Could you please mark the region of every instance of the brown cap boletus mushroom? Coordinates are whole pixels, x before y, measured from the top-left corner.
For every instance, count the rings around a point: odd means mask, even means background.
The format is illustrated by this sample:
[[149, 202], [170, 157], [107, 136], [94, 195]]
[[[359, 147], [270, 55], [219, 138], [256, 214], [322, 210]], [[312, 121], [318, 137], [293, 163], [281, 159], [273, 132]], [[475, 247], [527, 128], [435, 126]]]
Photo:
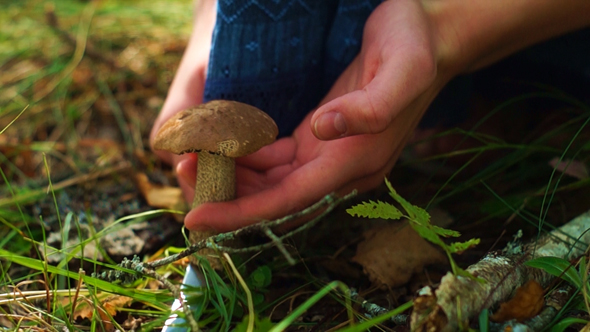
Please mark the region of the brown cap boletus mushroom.
[[[198, 156], [197, 175], [193, 208], [205, 202], [215, 202], [231, 200], [235, 198], [235, 158], [250, 154], [275, 141], [278, 132], [278, 128], [270, 116], [257, 108], [240, 102], [221, 100], [215, 100], [180, 112], [171, 118], [159, 129], [153, 144], [154, 149], [167, 151], [177, 154], [191, 153], [196, 152]], [[191, 232], [190, 240], [194, 243], [211, 235], [200, 232]]]

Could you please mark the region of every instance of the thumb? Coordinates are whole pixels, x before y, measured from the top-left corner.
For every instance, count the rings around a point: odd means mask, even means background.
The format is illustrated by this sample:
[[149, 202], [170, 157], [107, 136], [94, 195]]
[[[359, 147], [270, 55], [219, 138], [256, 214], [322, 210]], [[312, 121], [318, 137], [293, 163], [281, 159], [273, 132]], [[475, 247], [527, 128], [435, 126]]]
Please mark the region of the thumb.
[[373, 83], [374, 81], [361, 90], [355, 90], [331, 101], [318, 108], [312, 117], [311, 122], [314, 134], [318, 139], [327, 140], [348, 136], [362, 134], [375, 134], [381, 132], [387, 128], [393, 117], [393, 103], [390, 96], [385, 92], [377, 90]]
[[[408, 65], [399, 60], [384, 64], [378, 69], [374, 77], [365, 85], [335, 98], [319, 107], [312, 116], [311, 121], [312, 131], [317, 138], [323, 140], [329, 140], [348, 136], [366, 134], [376, 134], [385, 130], [399, 113], [432, 84], [436, 75], [436, 66], [426, 61], [420, 62], [428, 65], [415, 66]], [[339, 90], [346, 86], [346, 82], [336, 82], [327, 99], [333, 95], [338, 95]], [[347, 74], [339, 77], [339, 81], [347, 80]]]
[[[404, 77], [391, 77], [392, 71], [380, 69], [372, 79], [363, 87], [344, 94], [319, 107], [312, 117], [311, 122], [314, 135], [320, 139], [325, 140], [335, 139], [341, 137], [363, 134], [374, 134], [384, 131], [404, 105], [401, 101], [408, 98], [407, 91], [397, 88], [395, 82], [404, 82]], [[338, 79], [346, 79], [345, 74]], [[335, 87], [340, 86], [337, 81]]]

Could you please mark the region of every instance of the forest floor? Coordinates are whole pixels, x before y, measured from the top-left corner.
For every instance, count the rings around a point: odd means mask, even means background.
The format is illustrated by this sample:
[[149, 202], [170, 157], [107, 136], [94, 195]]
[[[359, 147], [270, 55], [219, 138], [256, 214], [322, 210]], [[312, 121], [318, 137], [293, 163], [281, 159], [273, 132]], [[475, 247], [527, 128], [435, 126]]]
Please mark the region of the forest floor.
[[[187, 209], [171, 169], [150, 152], [148, 134], [162, 105], [191, 32], [192, 0], [83, 1], [66, 0], [53, 3], [33, 0], [17, 2], [0, 2], [0, 255], [2, 277], [0, 287], [0, 326], [10, 329], [87, 330], [158, 330], [168, 315], [173, 295], [158, 282], [148, 277], [129, 284], [99, 282], [90, 274], [115, 268], [124, 257], [138, 256], [148, 262], [180, 251], [186, 246], [181, 213], [169, 213]], [[453, 257], [463, 268], [477, 261], [490, 251], [502, 249], [520, 229], [527, 242], [589, 210], [590, 114], [590, 83], [556, 68], [525, 62], [517, 56], [469, 77], [472, 92], [466, 95], [469, 114], [457, 127], [436, 129], [436, 134], [408, 147], [388, 178], [401, 197], [431, 213], [432, 222], [461, 232], [460, 240], [481, 239], [479, 245]], [[344, 329], [368, 319], [364, 308], [341, 289], [353, 288], [366, 300], [390, 311], [414, 299], [417, 289], [435, 284], [451, 269], [445, 256], [401, 224], [352, 217], [344, 211], [354, 203], [371, 200], [391, 201], [385, 185], [348, 201], [312, 228], [286, 240], [285, 245], [298, 263], [290, 266], [276, 247], [247, 256], [231, 255], [236, 271], [224, 271], [211, 277], [215, 285], [199, 321], [205, 329], [246, 331], [247, 294], [235, 274], [241, 273], [250, 289], [257, 318], [257, 331], [265, 331], [304, 305], [306, 312], [290, 321], [290, 330], [321, 331]], [[187, 259], [157, 269], [158, 273], [177, 284], [182, 278]], [[408, 324], [375, 323], [375, 330], [406, 331]], [[323, 287], [339, 280], [338, 291], [322, 294]], [[586, 317], [582, 311], [571, 311], [577, 317]], [[422, 256], [406, 258], [418, 251]], [[254, 235], [251, 244], [262, 240]]]

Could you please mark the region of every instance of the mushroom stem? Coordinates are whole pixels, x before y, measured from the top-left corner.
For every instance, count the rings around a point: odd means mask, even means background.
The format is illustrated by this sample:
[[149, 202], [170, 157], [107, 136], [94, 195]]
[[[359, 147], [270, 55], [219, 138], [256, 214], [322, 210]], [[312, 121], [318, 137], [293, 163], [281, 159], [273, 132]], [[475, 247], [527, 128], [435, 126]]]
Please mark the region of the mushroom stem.
[[[197, 175], [194, 198], [192, 207], [195, 208], [200, 205], [207, 202], [217, 202], [233, 200], [235, 197], [235, 160], [232, 158], [204, 151], [198, 152]], [[216, 234], [214, 231], [191, 231], [189, 237], [190, 242], [194, 244], [200, 241]], [[212, 267], [217, 269], [222, 267], [217, 259], [208, 259]], [[206, 249], [200, 252], [204, 255], [214, 254], [214, 250]], [[198, 264], [193, 256], [192, 263]]]
[[198, 153], [197, 177], [196, 181], [195, 194], [192, 207], [194, 208], [206, 202], [217, 202], [233, 200], [235, 197], [235, 160], [231, 158], [203, 151]]

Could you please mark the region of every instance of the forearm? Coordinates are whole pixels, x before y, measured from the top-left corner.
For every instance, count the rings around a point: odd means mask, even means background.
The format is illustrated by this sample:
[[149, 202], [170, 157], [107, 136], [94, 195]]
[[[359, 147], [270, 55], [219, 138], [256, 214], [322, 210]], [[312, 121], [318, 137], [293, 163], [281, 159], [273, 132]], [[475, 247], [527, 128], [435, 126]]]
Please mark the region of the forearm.
[[456, 74], [472, 71], [486, 66], [524, 48], [559, 35], [585, 27], [590, 26], [590, 0], [569, 0], [565, 1], [545, 0], [423, 0], [424, 8], [432, 18], [435, 40], [438, 40], [440, 65], [451, 67], [451, 71]]
[[[159, 115], [154, 124], [151, 135], [152, 139], [157, 131], [164, 122], [178, 111], [200, 104], [203, 99], [203, 89], [205, 81], [206, 69], [209, 53], [212, 33], [215, 22], [215, 11], [216, 0], [197, 0], [195, 3], [194, 21], [192, 34], [180, 64], [168, 92], [165, 102]], [[162, 155], [163, 158], [170, 160], [170, 158]]]
[[[174, 109], [182, 109], [191, 106], [197, 101], [202, 100], [202, 89], [195, 88], [204, 83], [205, 71], [205, 67], [209, 54], [212, 30], [215, 23], [215, 12], [216, 0], [195, 0], [193, 31], [170, 88], [166, 103], [172, 103]], [[165, 110], [171, 105], [166, 105]], [[180, 102], [182, 105], [175, 105]], [[186, 89], [190, 87], [195, 89]]]
[[[202, 64], [195, 59], [208, 58], [213, 27], [215, 23], [215, 12], [216, 0], [196, 0], [194, 8], [194, 17], [193, 30], [174, 80], [173, 85], [178, 85], [185, 86], [188, 80], [190, 80], [197, 66]], [[171, 92], [176, 91], [172, 87]], [[198, 74], [204, 75], [203, 72]]]

